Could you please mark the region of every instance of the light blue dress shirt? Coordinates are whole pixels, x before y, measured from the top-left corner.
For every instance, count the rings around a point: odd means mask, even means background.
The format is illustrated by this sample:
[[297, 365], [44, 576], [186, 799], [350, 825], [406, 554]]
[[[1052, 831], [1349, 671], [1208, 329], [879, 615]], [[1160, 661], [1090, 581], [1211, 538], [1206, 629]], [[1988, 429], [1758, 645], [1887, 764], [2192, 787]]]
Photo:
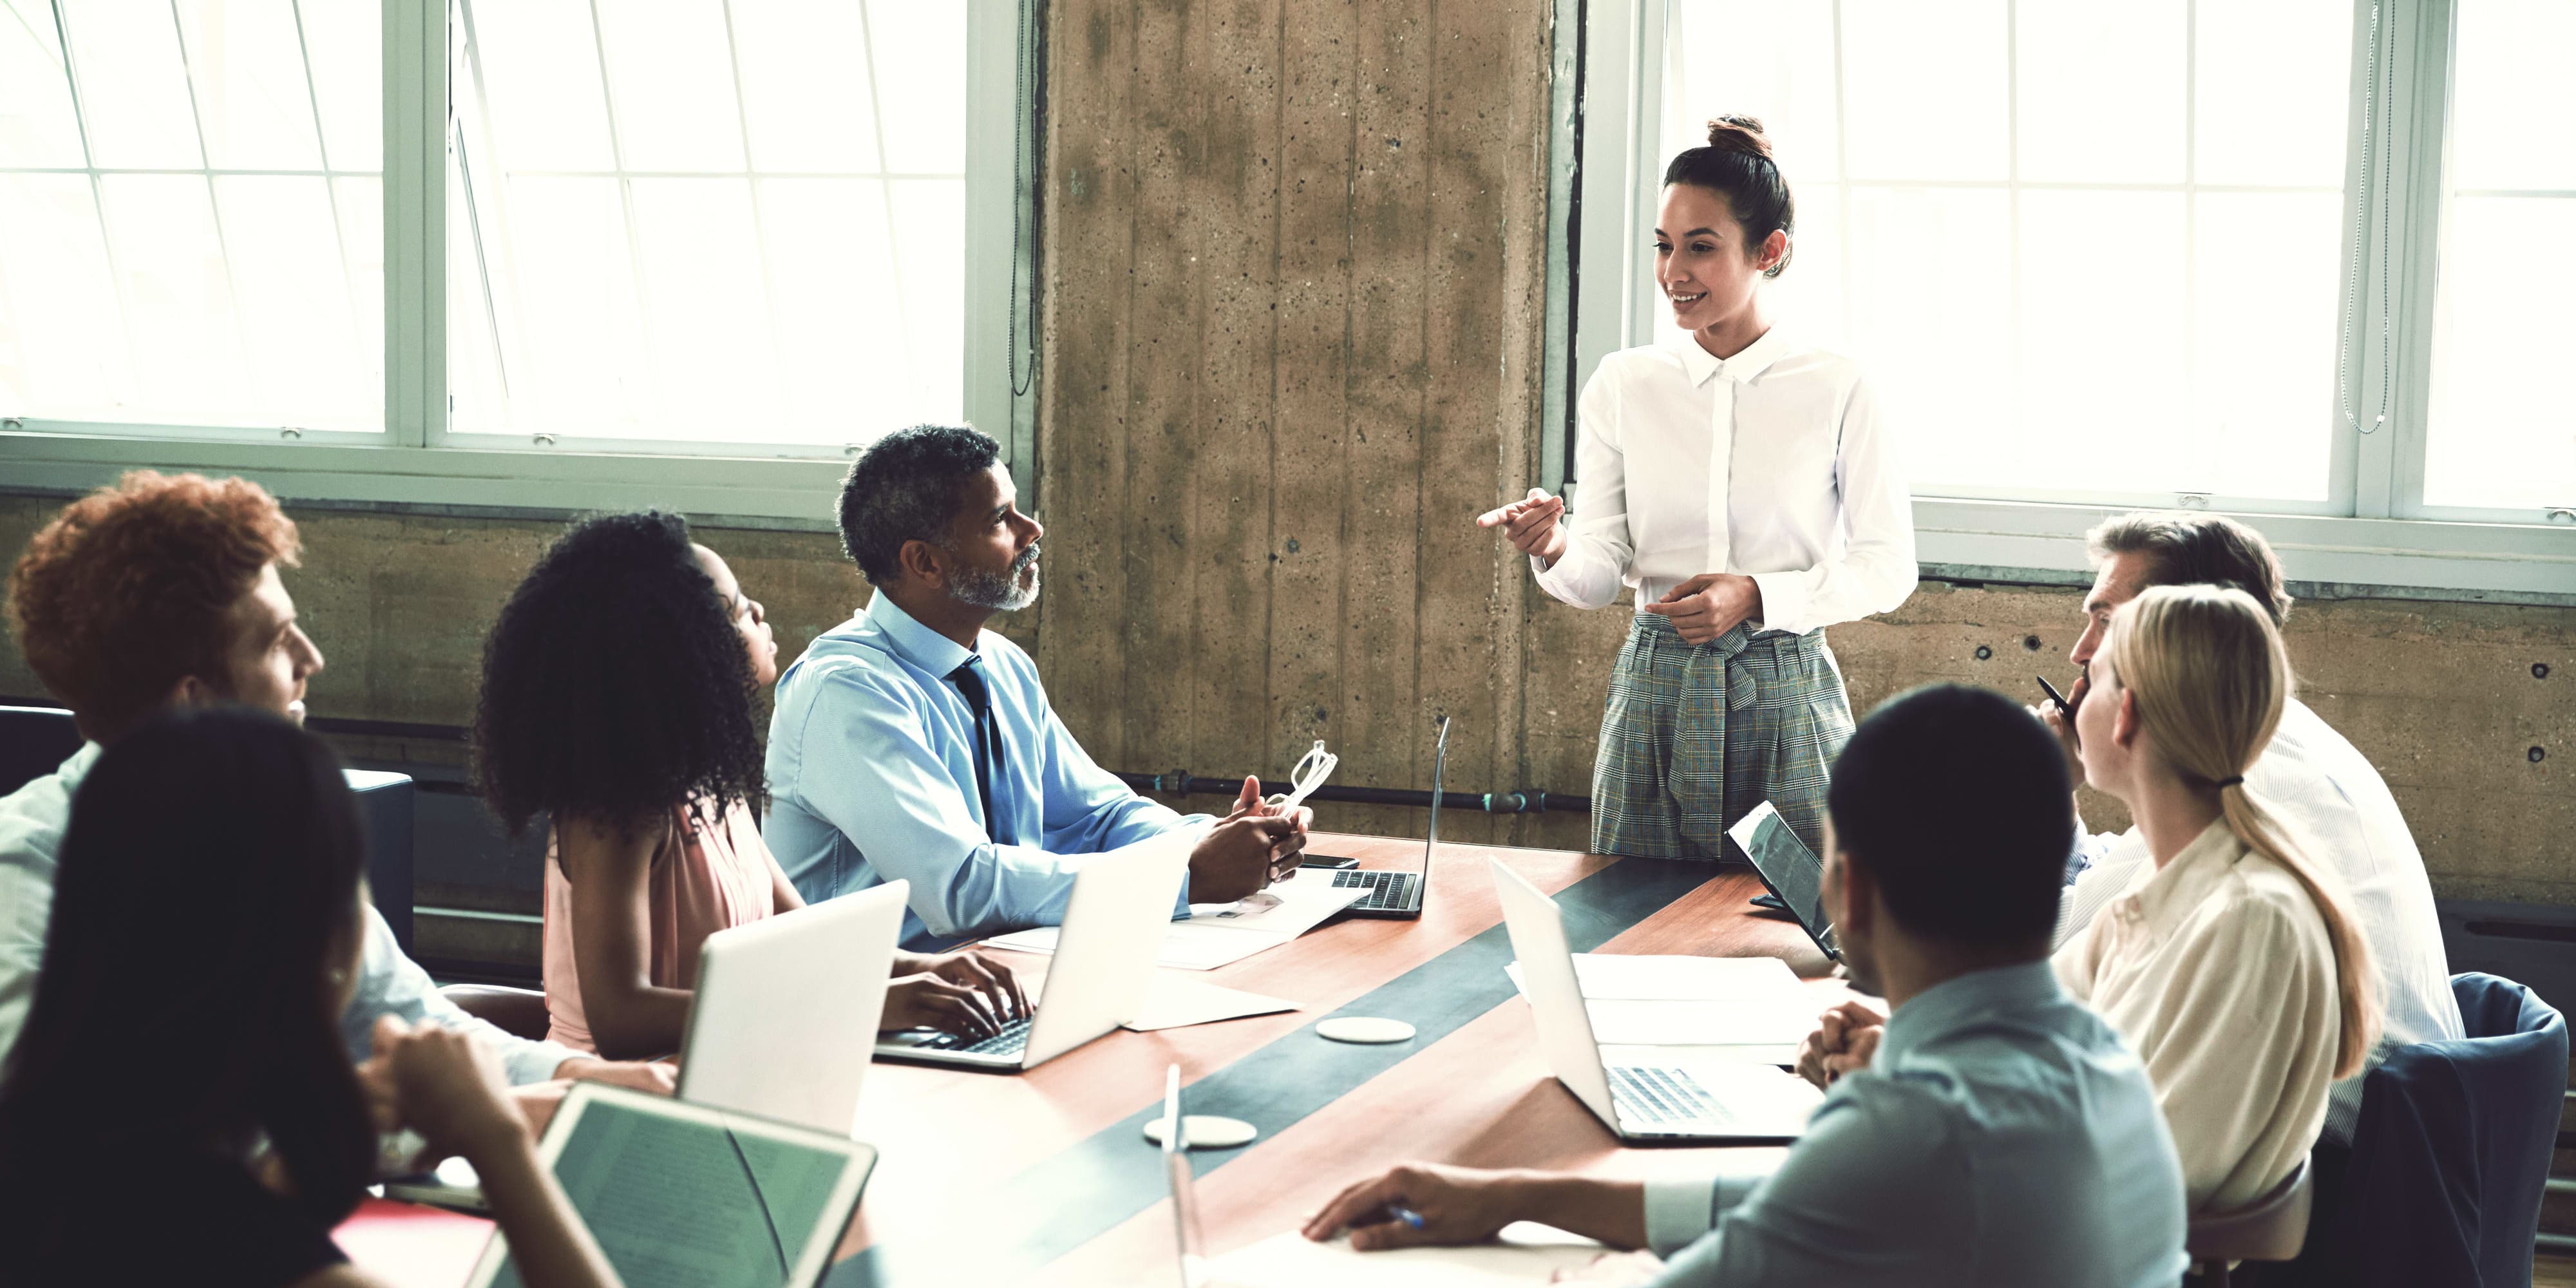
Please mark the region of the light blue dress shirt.
[[1894, 1010], [1871, 1067], [1836, 1081], [1801, 1139], [1771, 1174], [1648, 1183], [1645, 1220], [1650, 1245], [1671, 1257], [1657, 1286], [1822, 1285], [2141, 1288], [2176, 1285], [2187, 1267], [2183, 1178], [2173, 1144], [2140, 1061], [2108, 1024], [2063, 993], [2046, 960], [1957, 976]]
[[[901, 943], [921, 951], [1005, 931], [1061, 923], [1081, 859], [1203, 821], [1142, 798], [1092, 761], [1053, 713], [1031, 657], [1003, 636], [985, 631], [973, 652], [920, 624], [879, 591], [861, 614], [817, 638], [778, 681], [765, 768], [771, 801], [763, 838], [805, 899], [814, 903], [901, 878], [912, 883]], [[972, 656], [985, 681], [1004, 754], [990, 787], [1001, 831], [988, 834], [977, 783], [975, 713], [948, 675]], [[1186, 914], [1187, 882], [1174, 915]]]
[[[100, 745], [90, 742], [51, 773], [0, 799], [0, 1061], [21, 1033], [39, 978], [56, 873], [56, 857], [69, 825], [77, 789], [101, 755]], [[382, 916], [370, 904], [366, 909], [359, 981], [339, 1024], [352, 1061], [362, 1061], [372, 1054], [374, 1025], [387, 1014], [415, 1023], [427, 1019], [449, 1029], [475, 1034], [498, 1050], [511, 1083], [522, 1085], [551, 1079], [560, 1064], [581, 1054], [557, 1044], [520, 1038], [469, 1014], [441, 994], [432, 978], [406, 955]]]

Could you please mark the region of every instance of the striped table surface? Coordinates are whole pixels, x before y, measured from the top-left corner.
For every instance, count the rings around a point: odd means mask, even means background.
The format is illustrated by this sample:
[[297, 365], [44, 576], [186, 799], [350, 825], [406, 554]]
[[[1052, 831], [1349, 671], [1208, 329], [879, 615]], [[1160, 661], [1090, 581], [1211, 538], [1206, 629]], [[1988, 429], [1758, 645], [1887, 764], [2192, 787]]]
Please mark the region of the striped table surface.
[[[1623, 1149], [1545, 1069], [1531, 1016], [1502, 969], [1512, 956], [1486, 861], [1497, 858], [1557, 898], [1576, 951], [1780, 957], [1816, 986], [1818, 1010], [1845, 995], [1795, 923], [1749, 908], [1760, 882], [1744, 868], [1443, 843], [1419, 921], [1345, 919], [1199, 978], [1296, 1002], [1299, 1011], [1147, 1033], [1119, 1031], [1015, 1077], [882, 1063], [869, 1071], [856, 1132], [882, 1155], [826, 1285], [1178, 1283], [1166, 1177], [1141, 1124], [1160, 1113], [1165, 1068], [1180, 1065], [1190, 1112], [1245, 1118], [1261, 1132], [1250, 1146], [1193, 1153], [1206, 1240], [1220, 1254], [1293, 1228], [1348, 1182], [1404, 1160], [1561, 1168], [1636, 1177], [1709, 1169], [1719, 1154], [1748, 1155], [1751, 1149]], [[1318, 834], [1314, 850], [1357, 857], [1364, 867], [1411, 868], [1421, 863], [1421, 841]], [[1318, 1038], [1314, 1025], [1336, 1015], [1385, 1016], [1415, 1025], [1415, 1039], [1385, 1046], [1346, 1045]]]

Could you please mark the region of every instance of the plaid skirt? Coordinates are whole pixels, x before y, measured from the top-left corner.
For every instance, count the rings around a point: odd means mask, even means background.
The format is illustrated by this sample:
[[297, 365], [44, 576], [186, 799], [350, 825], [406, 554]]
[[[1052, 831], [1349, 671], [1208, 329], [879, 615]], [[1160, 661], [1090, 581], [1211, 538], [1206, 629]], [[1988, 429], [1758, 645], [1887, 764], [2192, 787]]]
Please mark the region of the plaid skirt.
[[1620, 653], [1603, 716], [1592, 789], [1592, 848], [1595, 853], [1715, 861], [1724, 856], [1723, 832], [1767, 798], [1810, 849], [1821, 855], [1829, 767], [1855, 728], [1839, 671], [1820, 629], [1802, 635], [1752, 634], [1743, 623], [1704, 645], [1687, 644], [1667, 618], [1641, 613]]

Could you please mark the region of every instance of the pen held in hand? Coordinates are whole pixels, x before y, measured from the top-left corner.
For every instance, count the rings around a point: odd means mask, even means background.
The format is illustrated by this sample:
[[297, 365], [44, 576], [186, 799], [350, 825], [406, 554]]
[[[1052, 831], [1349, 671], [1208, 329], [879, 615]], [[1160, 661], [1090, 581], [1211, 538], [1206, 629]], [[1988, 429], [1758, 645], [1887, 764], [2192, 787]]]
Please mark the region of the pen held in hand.
[[1418, 1231], [1424, 1228], [1426, 1221], [1421, 1214], [1407, 1207], [1391, 1205], [1386, 1210], [1390, 1219], [1403, 1224], [1409, 1228]]
[[2065, 699], [2043, 675], [2035, 678], [2049, 700], [2053, 703], [2061, 717], [2071, 726], [2074, 718], [2071, 708]]

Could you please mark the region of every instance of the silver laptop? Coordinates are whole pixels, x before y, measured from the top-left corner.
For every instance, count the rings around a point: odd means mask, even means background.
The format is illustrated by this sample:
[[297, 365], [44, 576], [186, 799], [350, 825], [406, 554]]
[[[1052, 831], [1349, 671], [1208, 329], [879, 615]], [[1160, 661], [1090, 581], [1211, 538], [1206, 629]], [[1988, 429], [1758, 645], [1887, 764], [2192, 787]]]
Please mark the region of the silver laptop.
[[1489, 863], [1551, 1073], [1623, 1142], [1668, 1144], [1791, 1140], [1802, 1134], [1807, 1118], [1823, 1097], [1812, 1086], [1776, 1066], [1739, 1061], [1671, 1062], [1647, 1059], [1608, 1063], [1595, 1037], [1559, 909], [1553, 900], [1498, 860]]
[[1030, 1068], [1103, 1035], [1138, 1017], [1150, 993], [1155, 963], [1178, 902], [1190, 852], [1204, 831], [1189, 827], [1089, 859], [1078, 872], [1046, 980], [1030, 1015], [979, 1041], [924, 1029], [883, 1035], [874, 1048], [878, 1057], [1006, 1073]]
[[684, 1043], [677, 1091], [681, 1099], [848, 1136], [852, 1131], [860, 1088], [875, 1046], [892, 962], [909, 891], [908, 881], [897, 881], [713, 934], [704, 941]]
[[1436, 849], [1449, 717], [1439, 716], [1427, 836], [1420, 872], [1386, 869], [1333, 868], [1317, 863], [1316, 871], [1329, 871], [1335, 888], [1365, 887], [1371, 892], [1347, 907], [1346, 915], [1355, 918], [1418, 919], [1422, 912]]

